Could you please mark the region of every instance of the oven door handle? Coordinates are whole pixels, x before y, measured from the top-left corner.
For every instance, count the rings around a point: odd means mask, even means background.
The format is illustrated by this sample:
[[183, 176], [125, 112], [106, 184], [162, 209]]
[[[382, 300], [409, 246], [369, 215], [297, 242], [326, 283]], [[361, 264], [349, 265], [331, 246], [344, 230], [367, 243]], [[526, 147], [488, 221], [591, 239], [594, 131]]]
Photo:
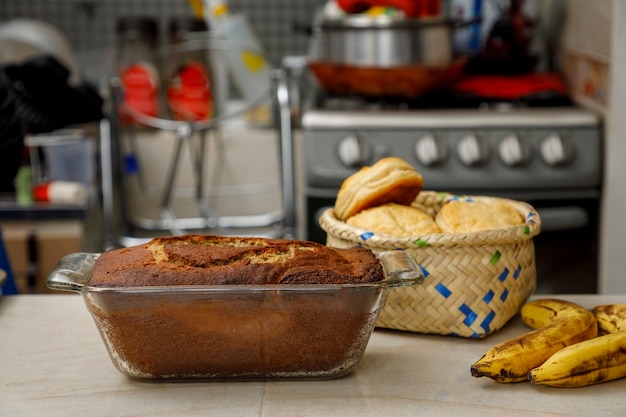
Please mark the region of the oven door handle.
[[587, 212], [584, 208], [577, 206], [567, 206], [563, 207], [536, 208], [541, 220], [541, 232], [548, 232], [569, 230], [573, 230], [585, 227], [589, 224], [589, 217]]

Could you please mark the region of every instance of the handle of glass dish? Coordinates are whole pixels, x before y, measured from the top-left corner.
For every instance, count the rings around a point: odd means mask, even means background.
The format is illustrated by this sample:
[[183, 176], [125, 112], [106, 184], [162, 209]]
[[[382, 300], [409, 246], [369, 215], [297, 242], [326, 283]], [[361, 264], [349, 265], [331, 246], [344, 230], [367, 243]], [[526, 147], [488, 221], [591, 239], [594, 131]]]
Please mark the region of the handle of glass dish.
[[386, 277], [387, 286], [391, 287], [395, 287], [422, 284], [424, 276], [421, 268], [417, 261], [408, 253], [404, 251], [396, 250], [398, 251], [387, 251], [379, 253], [378, 257], [382, 264]]
[[70, 254], [62, 258], [52, 270], [49, 275], [46, 282], [48, 288], [58, 290], [80, 292], [90, 277], [93, 266], [100, 253], [95, 253], [78, 252]]

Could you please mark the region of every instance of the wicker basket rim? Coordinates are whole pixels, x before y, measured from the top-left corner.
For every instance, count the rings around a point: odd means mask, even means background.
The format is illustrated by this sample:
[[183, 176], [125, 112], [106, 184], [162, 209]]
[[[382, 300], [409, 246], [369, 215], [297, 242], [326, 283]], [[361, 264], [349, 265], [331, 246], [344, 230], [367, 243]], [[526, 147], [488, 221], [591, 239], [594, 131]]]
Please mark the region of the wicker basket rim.
[[351, 226], [338, 219], [333, 207], [326, 209], [319, 218], [320, 227], [330, 234], [357, 243], [367, 241], [368, 247], [395, 248], [413, 247], [417, 244], [431, 246], [466, 246], [498, 244], [528, 240], [539, 234], [541, 227], [541, 219], [533, 206], [525, 202], [499, 197], [462, 195], [457, 195], [446, 193], [430, 191], [422, 191], [421, 196], [437, 199], [443, 202], [455, 199], [471, 199], [475, 201], [504, 200], [517, 209], [525, 217], [525, 224], [506, 228], [454, 234], [448, 233], [435, 233], [416, 236], [400, 237], [371, 232], [365, 229]]

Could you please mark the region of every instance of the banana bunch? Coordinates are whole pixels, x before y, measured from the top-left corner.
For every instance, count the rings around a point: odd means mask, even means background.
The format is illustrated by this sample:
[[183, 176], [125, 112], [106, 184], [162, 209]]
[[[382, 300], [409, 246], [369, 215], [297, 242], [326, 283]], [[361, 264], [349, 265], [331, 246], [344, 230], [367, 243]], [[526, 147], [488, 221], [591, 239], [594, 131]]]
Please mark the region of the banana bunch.
[[544, 364], [530, 371], [528, 377], [531, 383], [562, 387], [580, 387], [617, 379], [626, 376], [626, 305], [611, 304], [598, 306], [592, 310], [601, 331], [605, 333], [601, 336], [566, 347], [552, 355]]
[[[540, 384], [561, 387], [579, 387], [612, 380], [626, 376], [626, 305], [618, 304], [599, 305], [590, 311], [574, 303], [553, 299], [543, 299], [528, 303], [521, 308], [521, 320], [535, 330], [492, 347], [484, 356], [471, 366], [471, 374], [476, 377], [486, 376], [500, 382], [514, 382], [529, 381], [534, 384]], [[598, 327], [601, 333], [598, 337]]]
[[597, 324], [593, 313], [583, 307], [571, 302], [554, 299], [543, 299], [526, 303], [521, 310], [521, 317], [523, 322], [535, 330], [501, 343], [491, 348], [476, 362], [471, 367], [471, 375], [475, 377], [487, 377], [502, 383], [509, 383], [527, 381], [529, 371], [541, 365], [554, 354], [565, 347], [593, 338], [597, 336]]

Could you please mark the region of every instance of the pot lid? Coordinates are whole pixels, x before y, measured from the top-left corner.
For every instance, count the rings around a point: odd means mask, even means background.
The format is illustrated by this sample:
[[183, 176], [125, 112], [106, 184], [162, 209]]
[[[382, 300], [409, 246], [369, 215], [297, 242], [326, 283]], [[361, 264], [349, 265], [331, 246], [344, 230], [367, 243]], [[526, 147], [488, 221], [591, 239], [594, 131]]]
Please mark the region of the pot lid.
[[378, 29], [401, 28], [416, 28], [434, 26], [454, 26], [458, 23], [454, 20], [441, 17], [407, 18], [399, 16], [384, 15], [372, 16], [364, 14], [357, 14], [353, 15], [347, 15], [342, 17], [326, 19], [321, 22], [320, 27], [323, 29]]

